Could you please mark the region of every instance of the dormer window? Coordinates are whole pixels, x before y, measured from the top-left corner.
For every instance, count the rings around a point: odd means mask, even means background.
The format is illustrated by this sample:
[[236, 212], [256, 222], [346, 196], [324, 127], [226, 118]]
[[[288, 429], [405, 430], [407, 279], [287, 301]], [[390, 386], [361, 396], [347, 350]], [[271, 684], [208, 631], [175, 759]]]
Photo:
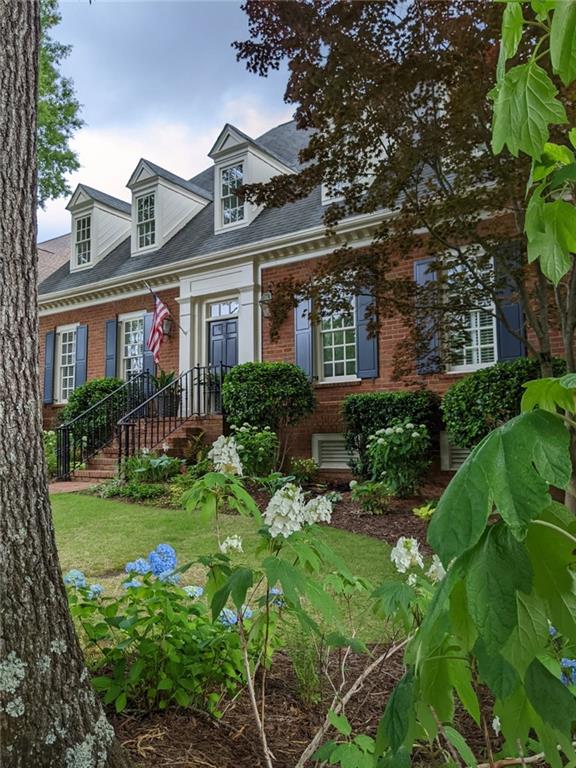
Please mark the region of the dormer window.
[[236, 195], [236, 191], [243, 183], [243, 164], [240, 163], [221, 170], [221, 199], [222, 221], [223, 226], [239, 222], [244, 220], [244, 202]]
[[76, 264], [78, 267], [87, 265], [91, 263], [91, 216], [89, 215], [76, 219], [76, 229], [75, 252]]
[[137, 198], [137, 234], [138, 248], [141, 249], [154, 245], [156, 241], [155, 195], [154, 193], [150, 193]]

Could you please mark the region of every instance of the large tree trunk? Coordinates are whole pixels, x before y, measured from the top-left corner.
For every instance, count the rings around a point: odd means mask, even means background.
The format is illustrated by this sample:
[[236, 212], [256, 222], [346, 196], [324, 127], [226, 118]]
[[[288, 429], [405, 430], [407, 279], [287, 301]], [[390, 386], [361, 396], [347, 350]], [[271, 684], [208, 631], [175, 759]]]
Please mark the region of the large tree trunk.
[[127, 764], [99, 702], [91, 688], [68, 608], [57, 556], [48, 495], [41, 437], [40, 391], [38, 378], [37, 263], [35, 240], [37, 62], [39, 41], [39, 10], [37, 0], [0, 0], [0, 441], [1, 586], [0, 666], [1, 768], [116, 768]]

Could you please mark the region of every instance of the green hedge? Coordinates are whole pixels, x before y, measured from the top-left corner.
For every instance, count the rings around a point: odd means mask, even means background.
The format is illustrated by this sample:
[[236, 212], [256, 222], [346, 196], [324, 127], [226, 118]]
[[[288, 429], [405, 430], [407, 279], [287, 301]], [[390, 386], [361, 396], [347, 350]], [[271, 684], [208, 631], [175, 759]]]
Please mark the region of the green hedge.
[[315, 400], [312, 386], [302, 369], [293, 364], [281, 362], [250, 362], [235, 366], [226, 376], [223, 385], [223, 401], [228, 423], [240, 426], [245, 423], [261, 429], [268, 427], [275, 431], [281, 426], [294, 423], [304, 416], [312, 412], [315, 406]]
[[[445, 426], [451, 443], [464, 448], [471, 449], [491, 431], [503, 423], [519, 414], [524, 382], [540, 377], [540, 368], [537, 360], [533, 358], [520, 358], [512, 362], [498, 363], [490, 367], [475, 372], [458, 381], [447, 391], [442, 402], [442, 409]], [[553, 362], [554, 375], [559, 376], [565, 372], [565, 361], [556, 358]]]
[[70, 394], [67, 405], [62, 410], [60, 416], [61, 423], [65, 423], [75, 418], [83, 413], [89, 408], [122, 386], [125, 382], [118, 378], [111, 377], [107, 378], [94, 379], [86, 382], [78, 387]]
[[414, 391], [381, 392], [351, 395], [345, 398], [342, 411], [346, 426], [345, 434], [346, 446], [349, 451], [358, 453], [358, 458], [352, 462], [353, 472], [366, 480], [369, 476], [369, 470], [366, 449], [368, 438], [378, 430], [389, 426], [391, 422], [407, 418], [416, 424], [425, 424], [432, 434], [436, 434], [440, 427], [439, 397], [428, 390], [421, 389]]

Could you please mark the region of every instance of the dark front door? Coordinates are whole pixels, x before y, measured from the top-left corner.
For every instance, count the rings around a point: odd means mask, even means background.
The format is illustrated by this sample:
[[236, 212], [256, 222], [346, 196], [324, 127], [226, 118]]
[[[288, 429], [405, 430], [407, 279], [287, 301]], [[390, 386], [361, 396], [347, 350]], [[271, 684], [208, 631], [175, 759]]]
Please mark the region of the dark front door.
[[212, 366], [218, 366], [221, 364], [227, 366], [233, 366], [237, 364], [238, 360], [238, 322], [237, 317], [220, 321], [214, 321], [209, 324], [209, 364]]

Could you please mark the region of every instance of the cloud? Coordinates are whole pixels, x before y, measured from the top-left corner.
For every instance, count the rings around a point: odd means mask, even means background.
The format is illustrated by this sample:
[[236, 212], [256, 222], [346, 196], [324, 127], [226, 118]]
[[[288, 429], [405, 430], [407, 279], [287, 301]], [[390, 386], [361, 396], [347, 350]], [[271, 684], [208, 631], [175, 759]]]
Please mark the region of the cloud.
[[[281, 104], [276, 108], [260, 103], [259, 99], [224, 95], [211, 118], [192, 124], [169, 118], [152, 119], [144, 123], [128, 123], [107, 128], [84, 127], [72, 141], [72, 147], [78, 153], [81, 169], [68, 178], [72, 190], [80, 182], [125, 200], [131, 200], [126, 184], [139, 159], [143, 157], [185, 178], [189, 178], [209, 166], [212, 161], [206, 156], [224, 124], [230, 122], [249, 135], [254, 137], [291, 118], [292, 108]], [[38, 238], [40, 242], [70, 230], [70, 216], [65, 207], [68, 200], [63, 198], [47, 203], [45, 211], [38, 211]]]

